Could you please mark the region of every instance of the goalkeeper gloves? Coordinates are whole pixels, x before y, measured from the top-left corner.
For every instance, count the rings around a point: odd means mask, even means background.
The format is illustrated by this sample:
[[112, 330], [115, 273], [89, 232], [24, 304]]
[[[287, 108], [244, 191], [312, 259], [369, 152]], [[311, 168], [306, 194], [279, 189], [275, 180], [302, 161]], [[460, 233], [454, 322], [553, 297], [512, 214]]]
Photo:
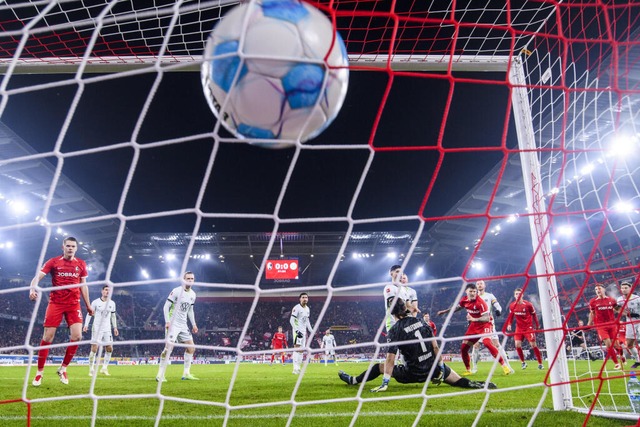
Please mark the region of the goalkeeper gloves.
[[501, 310], [495, 310], [495, 313], [496, 317], [500, 317], [501, 315]]
[[302, 332], [298, 331], [297, 334], [297, 338], [302, 338], [303, 336]]
[[388, 389], [389, 379], [383, 379], [383, 381], [381, 385], [372, 389], [371, 388], [371, 392], [383, 392], [387, 390]]

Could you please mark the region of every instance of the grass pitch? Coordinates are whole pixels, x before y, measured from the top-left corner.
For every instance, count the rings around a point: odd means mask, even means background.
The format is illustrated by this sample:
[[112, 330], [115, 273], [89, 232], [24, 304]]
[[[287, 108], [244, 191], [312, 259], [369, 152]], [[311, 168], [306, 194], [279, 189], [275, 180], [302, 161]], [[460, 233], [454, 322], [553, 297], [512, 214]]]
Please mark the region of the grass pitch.
[[[515, 362], [516, 375], [504, 376], [498, 368], [492, 380], [499, 388], [487, 394], [484, 390], [464, 390], [446, 385], [436, 386], [429, 384], [424, 395], [424, 384], [401, 385], [392, 380], [390, 390], [384, 393], [372, 393], [368, 390], [380, 384], [381, 377], [363, 386], [348, 386], [337, 378], [338, 368], [355, 376], [367, 368], [367, 363], [342, 363], [338, 365], [309, 364], [303, 376], [293, 375], [291, 365], [267, 365], [244, 363], [237, 365], [193, 365], [191, 371], [201, 381], [181, 381], [182, 365], [171, 365], [166, 374], [168, 381], [160, 386], [155, 380], [157, 366], [110, 366], [110, 378], [99, 374], [95, 380], [88, 376], [88, 366], [71, 366], [68, 370], [70, 385], [60, 384], [53, 366], [46, 368], [42, 385], [37, 388], [30, 386], [35, 369], [25, 381], [26, 367], [0, 367], [0, 426], [25, 426], [29, 417], [32, 426], [91, 426], [92, 415], [96, 414], [95, 426], [153, 426], [160, 413], [160, 426], [229, 425], [285, 426], [290, 421], [291, 426], [349, 426], [358, 411], [354, 426], [413, 425], [422, 410], [418, 425], [441, 426], [468, 426], [477, 421], [479, 426], [525, 426], [529, 424], [539, 403], [543, 400], [541, 408], [534, 421], [535, 426], [578, 426], [584, 423], [585, 415], [574, 412], [554, 412], [550, 390], [542, 384], [546, 371], [538, 371], [535, 364], [522, 371]], [[604, 381], [605, 388], [619, 394], [618, 405], [625, 405], [624, 379]], [[588, 426], [623, 426], [634, 422], [591, 416]], [[598, 382], [589, 381], [579, 384], [584, 404], [590, 404], [594, 398], [589, 392]], [[481, 380], [487, 379], [492, 363], [481, 363], [479, 372], [471, 378]], [[461, 363], [451, 363], [452, 368], [460, 372], [464, 370]], [[30, 407], [22, 398], [32, 401]]]

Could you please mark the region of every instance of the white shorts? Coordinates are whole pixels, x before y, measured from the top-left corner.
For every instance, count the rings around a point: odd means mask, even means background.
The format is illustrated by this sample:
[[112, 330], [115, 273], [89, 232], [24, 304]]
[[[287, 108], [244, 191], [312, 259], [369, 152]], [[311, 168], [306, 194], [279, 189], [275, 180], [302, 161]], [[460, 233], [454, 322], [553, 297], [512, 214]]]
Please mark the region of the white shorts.
[[304, 335], [300, 338], [298, 338], [297, 333], [294, 332], [294, 340], [293, 342], [294, 346], [298, 346], [302, 347], [305, 346], [306, 340], [306, 334], [302, 334]]
[[325, 349], [325, 355], [335, 355], [335, 350], [332, 348], [329, 348]]
[[[627, 324], [626, 326], [626, 330], [625, 335], [626, 339], [634, 339], [640, 341], [640, 321], [639, 323]], [[634, 320], [634, 319], [628, 319], [630, 320]], [[637, 318], [635, 320], [637, 323]]]
[[171, 327], [166, 334], [166, 336], [171, 343], [177, 342], [180, 343], [184, 343], [189, 341], [193, 341], [193, 336], [187, 328], [177, 328]]
[[96, 330], [92, 329], [91, 340], [93, 342], [97, 342], [101, 344], [112, 344], [113, 342], [113, 338], [111, 330], [107, 331], [97, 332]]

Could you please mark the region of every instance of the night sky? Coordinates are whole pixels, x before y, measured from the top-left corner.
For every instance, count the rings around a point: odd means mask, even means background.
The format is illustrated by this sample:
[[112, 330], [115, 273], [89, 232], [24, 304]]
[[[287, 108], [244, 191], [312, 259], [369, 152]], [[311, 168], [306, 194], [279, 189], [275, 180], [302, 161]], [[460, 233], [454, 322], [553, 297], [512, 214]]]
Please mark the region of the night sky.
[[[164, 210], [192, 208], [195, 204], [215, 140], [209, 136], [216, 121], [204, 98], [198, 72], [165, 73], [137, 137], [140, 144], [203, 134], [198, 138], [177, 144], [142, 150], [124, 210], [128, 216]], [[474, 84], [456, 80], [443, 138], [443, 149], [461, 151], [447, 152], [424, 212], [426, 217], [443, 215], [503, 157], [500, 151], [463, 151], [473, 147], [501, 147], [509, 90], [499, 82], [505, 77], [497, 73], [455, 74], [456, 78], [481, 78], [491, 84]], [[243, 143], [222, 143], [219, 148], [201, 208], [209, 213], [272, 213], [295, 149], [270, 150]], [[87, 83], [62, 145], [63, 153], [111, 145], [131, 141], [136, 123], [156, 75], [150, 74]], [[368, 149], [351, 150], [302, 150], [280, 210], [280, 218], [342, 216], [346, 213], [369, 156]], [[376, 153], [354, 211], [354, 219], [417, 214], [441, 153], [428, 148], [420, 150], [380, 151]], [[396, 75], [373, 140], [374, 147], [435, 147], [443, 118], [451, 80]], [[73, 83], [64, 86], [11, 96], [2, 120], [38, 152], [52, 150], [78, 87]], [[385, 72], [352, 72], [348, 94], [343, 108], [335, 121], [322, 135], [307, 144], [367, 144], [372, 134], [371, 130], [390, 76]], [[131, 146], [103, 152], [66, 158], [62, 172], [110, 212], [116, 212], [134, 152]], [[191, 231], [193, 218], [180, 217], [163, 220], [128, 222], [128, 228], [140, 232], [165, 231]], [[62, 80], [72, 82], [72, 75], [29, 76], [17, 75], [11, 77], [10, 88]], [[217, 231], [250, 231], [246, 221], [212, 221]], [[512, 148], [515, 144], [515, 133], [511, 125], [507, 141]], [[336, 229], [343, 229], [345, 224], [335, 224]], [[332, 226], [315, 224], [321, 229]], [[300, 229], [316, 229], [307, 225]], [[387, 222], [384, 227], [396, 228]]]

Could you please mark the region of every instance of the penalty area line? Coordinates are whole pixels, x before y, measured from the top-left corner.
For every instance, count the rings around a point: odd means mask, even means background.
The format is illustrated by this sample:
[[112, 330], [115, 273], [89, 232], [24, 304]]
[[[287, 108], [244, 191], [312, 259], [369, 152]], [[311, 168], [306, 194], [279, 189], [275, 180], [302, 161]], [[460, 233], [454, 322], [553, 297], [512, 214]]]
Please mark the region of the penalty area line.
[[[225, 415], [178, 415], [169, 414], [160, 416], [162, 420], [215, 420], [224, 419]], [[96, 420], [112, 420], [129, 421], [140, 420], [151, 421], [157, 418], [153, 416], [133, 415], [97, 415]], [[343, 417], [352, 418], [354, 414], [351, 412], [322, 412], [324, 413], [295, 414], [294, 418], [298, 419], [303, 418], [328, 418]], [[416, 416], [416, 411], [381, 411], [377, 412], [360, 412], [357, 417], [405, 416]], [[289, 418], [289, 414], [279, 413], [277, 414], [230, 414], [228, 418], [235, 419], [248, 419]], [[52, 421], [75, 420], [91, 420], [92, 416], [54, 415], [49, 416], [32, 416], [30, 420], [48, 420]], [[424, 415], [434, 415], [477, 414], [477, 410], [465, 410], [431, 411], [426, 410]], [[509, 409], [491, 409], [491, 413], [532, 413], [536, 410], [532, 408], [513, 408]], [[0, 420], [7, 421], [24, 420], [25, 416], [0, 416]], [[548, 412], [552, 410], [544, 408], [539, 412]]]

